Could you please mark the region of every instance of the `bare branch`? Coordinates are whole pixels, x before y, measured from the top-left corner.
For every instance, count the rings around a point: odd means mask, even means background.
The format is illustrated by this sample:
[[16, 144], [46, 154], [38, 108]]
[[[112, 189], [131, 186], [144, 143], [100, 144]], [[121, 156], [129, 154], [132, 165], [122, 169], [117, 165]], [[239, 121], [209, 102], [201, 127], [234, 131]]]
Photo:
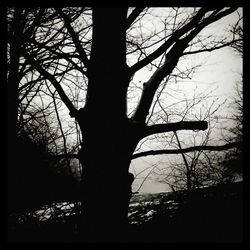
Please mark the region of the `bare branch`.
[[131, 25], [136, 19], [139, 15], [145, 8], [146, 7], [136, 7], [128, 17], [127, 20], [126, 28], [128, 29]]
[[[138, 122], [144, 122], [147, 116], [154, 97], [156, 91], [164, 77], [168, 76], [173, 70], [176, 66], [185, 49], [187, 48], [190, 41], [205, 27], [209, 24], [221, 18], [226, 15], [235, 11], [235, 8], [230, 8], [222, 12], [214, 11], [210, 16], [206, 18], [200, 23], [198, 23], [188, 35], [181, 39], [176, 38], [175, 43], [168, 53], [167, 53], [165, 61], [163, 65], [157, 69], [151, 77], [148, 82], [144, 83], [143, 90], [141, 98], [134, 115], [133, 119]], [[175, 36], [175, 32], [170, 39]], [[219, 13], [216, 16], [215, 13]], [[204, 9], [203, 14], [205, 10]]]
[[208, 48], [197, 50], [186, 52], [183, 53], [183, 55], [187, 55], [199, 53], [204, 52], [212, 52], [212, 51], [220, 49], [227, 46], [231, 46], [232, 47], [239, 42], [243, 41], [241, 40], [243, 39], [236, 39], [238, 40], [233, 40], [229, 42], [225, 43], [221, 45], [216, 46], [209, 48]]
[[23, 54], [27, 61], [29, 61], [34, 67], [38, 72], [51, 82], [57, 91], [62, 100], [69, 110], [70, 112], [71, 117], [75, 117], [77, 112], [77, 110], [69, 99], [67, 95], [65, 93], [63, 89], [59, 83], [54, 76], [44, 69], [43, 68], [36, 60], [25, 51], [23, 49]]
[[71, 27], [71, 22], [69, 18], [61, 9], [57, 8], [56, 9], [56, 10], [63, 19], [66, 27], [67, 27], [68, 30], [74, 43], [79, 54], [83, 62], [86, 67], [87, 68], [88, 68], [89, 62], [85, 51], [81, 44], [81, 43], [77, 34], [74, 30], [72, 26]]
[[158, 164], [154, 164], [154, 165], [150, 167], [151, 169], [148, 173], [144, 178], [137, 190], [134, 192], [139, 192], [139, 191], [145, 182], [154, 170], [156, 167], [157, 169]]
[[227, 150], [233, 148], [237, 148], [241, 147], [242, 143], [240, 142], [233, 142], [235, 143], [230, 143], [222, 145], [217, 146], [213, 146], [205, 145], [189, 147], [190, 148], [178, 149], [160, 150], [151, 150], [139, 153], [133, 154], [131, 158], [134, 159], [141, 157], [152, 155], [169, 154], [179, 154], [191, 152], [196, 151], [201, 151], [205, 150], [210, 151], [222, 151]]
[[212, 23], [233, 12], [237, 9], [236, 7], [232, 7], [220, 12], [221, 9], [218, 9], [213, 12], [210, 16], [206, 18], [202, 21], [201, 20], [207, 12], [208, 12], [214, 9], [212, 8], [201, 8], [197, 13], [191, 20], [191, 21], [178, 30], [174, 31], [170, 38], [168, 40], [152, 53], [142, 60], [135, 64], [130, 67], [130, 72], [132, 76], [136, 71], [137, 71], [145, 66], [150, 63], [157, 58], [173, 45], [180, 38], [185, 34], [187, 34], [190, 30], [195, 29], [191, 32], [193, 32], [193, 37], [200, 32], [203, 28]]
[[[44, 49], [45, 49], [53, 54], [55, 54], [55, 56], [51, 56], [50, 54], [49, 60], [64, 59], [70, 63], [71, 63], [73, 67], [83, 74], [87, 76], [88, 76], [88, 72], [87, 71], [83, 69], [83, 67], [76, 65], [78, 64], [73, 61], [73, 58], [76, 58], [81, 60], [81, 56], [77, 55], [78, 54], [62, 53], [58, 52], [54, 47], [55, 46], [48, 46], [44, 44], [42, 44], [38, 42], [34, 39], [31, 38], [30, 41], [34, 44], [38, 46], [39, 48]], [[48, 58], [44, 58], [44, 62], [46, 59]]]
[[183, 130], [206, 130], [208, 126], [207, 122], [205, 121], [182, 121], [180, 122], [164, 124], [157, 124], [149, 126], [146, 126], [144, 135], [147, 136], [151, 135], [152, 134], [168, 132], [172, 131]]
[[[184, 50], [188, 45], [189, 38], [188, 40], [187, 37], [184, 39], [180, 39], [182, 40], [177, 41], [170, 51], [167, 53], [166, 57], [165, 62], [162, 66], [157, 69], [151, 77], [148, 82], [144, 83], [143, 88], [143, 92], [135, 113], [133, 117], [134, 120], [137, 121], [144, 122], [147, 116], [154, 97], [156, 91], [164, 77], [168, 76], [173, 70], [176, 66]], [[191, 36], [190, 39], [192, 39]]]
[[205, 14], [205, 13], [209, 11], [210, 9], [205, 8], [201, 8], [188, 24], [184, 25], [183, 27], [179, 29], [174, 32], [173, 33], [170, 38], [165, 41], [162, 45], [149, 55], [147, 57], [135, 64], [130, 67], [130, 72], [132, 76], [136, 71], [137, 71], [145, 66], [157, 58], [162, 54], [176, 42], [180, 37], [193, 28], [197, 25]]

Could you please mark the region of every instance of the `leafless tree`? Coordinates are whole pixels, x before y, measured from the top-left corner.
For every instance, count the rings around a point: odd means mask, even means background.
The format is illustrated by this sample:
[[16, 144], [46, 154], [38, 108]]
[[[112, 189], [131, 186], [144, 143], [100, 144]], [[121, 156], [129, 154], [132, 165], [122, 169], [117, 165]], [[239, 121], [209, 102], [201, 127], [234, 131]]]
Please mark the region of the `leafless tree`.
[[[47, 87], [51, 96], [55, 113], [58, 109], [55, 97], [58, 96], [69, 111], [69, 115], [77, 121], [82, 134], [82, 144], [78, 157], [82, 165], [84, 181], [83, 214], [84, 225], [88, 236], [93, 240], [111, 240], [124, 238], [124, 230], [127, 224], [127, 214], [128, 204], [131, 194], [131, 176], [128, 172], [133, 153], [139, 141], [145, 137], [155, 134], [183, 130], [207, 130], [207, 122], [198, 118], [194, 120], [171, 119], [167, 122], [155, 123], [154, 116], [154, 101], [167, 84], [170, 76], [174, 78], [189, 74], [190, 70], [181, 74], [175, 74], [180, 61], [193, 54], [216, 50], [234, 44], [238, 39], [223, 37], [217, 37], [206, 35], [206, 29], [212, 24], [236, 11], [236, 7], [220, 8], [164, 8], [160, 10], [156, 8], [139, 8], [134, 8], [39, 8], [31, 11], [27, 8], [11, 8], [9, 16], [11, 20], [11, 26], [9, 44], [8, 112], [12, 112], [8, 120], [11, 125], [9, 136], [14, 131], [17, 120], [18, 87], [23, 76], [19, 71], [19, 62], [24, 61], [25, 68], [31, 70], [29, 76], [36, 74], [39, 80], [47, 81]], [[138, 85], [136, 96], [128, 98], [135, 104], [128, 112], [127, 107], [128, 100], [127, 96], [133, 86], [135, 74], [146, 67], [149, 71], [151, 76], [143, 83]], [[29, 87], [32, 80], [28, 79]], [[80, 74], [81, 80], [77, 81]]]
[[[174, 190], [190, 190], [204, 186], [216, 185], [223, 183], [230, 183], [242, 179], [242, 162], [243, 112], [243, 90], [239, 81], [236, 85], [234, 96], [228, 106], [230, 106], [230, 115], [226, 117], [214, 116], [221, 104], [215, 109], [212, 109], [213, 104], [207, 111], [208, 116], [205, 118], [209, 120], [209, 130], [206, 131], [206, 136], [199, 146], [195, 145], [191, 147], [183, 150], [176, 132], [174, 132], [177, 141], [178, 149], [176, 150], [163, 150], [151, 151], [135, 154], [134, 157], [140, 156], [145, 156], [149, 153], [158, 154], [162, 153], [169, 154], [174, 154], [178, 153], [182, 155], [183, 163], [175, 161], [171, 163], [166, 163], [167, 167], [151, 167], [151, 172], [157, 176], [159, 181], [167, 184]], [[237, 12], [238, 18], [237, 22], [232, 27], [229, 32], [235, 37], [240, 38], [235, 44], [229, 45], [242, 56], [243, 48], [243, 37], [242, 18], [241, 14]], [[214, 144], [211, 140], [211, 124], [214, 123], [226, 124], [225, 128], [220, 126], [219, 130], [226, 130], [221, 139], [226, 144], [219, 146], [208, 146]], [[211, 97], [211, 93], [204, 98], [193, 96], [194, 101], [191, 106], [195, 105], [199, 102], [206, 100]], [[186, 111], [180, 112], [184, 117], [187, 113]], [[190, 105], [186, 105], [186, 110], [189, 110]], [[165, 117], [168, 117], [164, 109]], [[217, 129], [213, 126], [212, 131]], [[195, 144], [195, 134], [193, 142]], [[144, 178], [142, 183], [146, 182]], [[145, 178], [149, 178], [148, 174]]]
[[[181, 113], [183, 118], [189, 112], [195, 117], [199, 117], [208, 121], [209, 125], [207, 130], [204, 132], [181, 134], [179, 135], [174, 131], [170, 140], [169, 147], [173, 148], [165, 151], [166, 154], [178, 154], [182, 157], [175, 159], [171, 159], [163, 161], [153, 172], [157, 180], [170, 186], [174, 190], [185, 190], [190, 191], [207, 185], [209, 168], [208, 170], [201, 164], [204, 160], [205, 151], [210, 149], [209, 144], [213, 144], [213, 133], [217, 130], [216, 126], [218, 122], [218, 118], [217, 114], [225, 105], [226, 100], [219, 102], [214, 99], [212, 103], [205, 108], [204, 102], [208, 102], [210, 97], [212, 97], [210, 92], [197, 96], [193, 96], [190, 102], [186, 102], [186, 107]], [[203, 107], [202, 113], [199, 113], [199, 106], [202, 105]], [[213, 150], [223, 150], [223, 146], [221, 146], [216, 149], [216, 146]], [[182, 148], [187, 145], [191, 146], [185, 149]], [[227, 146], [231, 146], [228, 143]]]

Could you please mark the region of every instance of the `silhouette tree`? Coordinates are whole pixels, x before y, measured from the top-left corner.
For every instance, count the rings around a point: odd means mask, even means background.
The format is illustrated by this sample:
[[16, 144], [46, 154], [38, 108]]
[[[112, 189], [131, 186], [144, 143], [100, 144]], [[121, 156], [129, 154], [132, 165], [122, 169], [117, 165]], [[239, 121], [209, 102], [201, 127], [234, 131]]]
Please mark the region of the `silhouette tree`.
[[[10, 124], [8, 137], [12, 138], [16, 133], [18, 98], [18, 86], [22, 76], [19, 71], [20, 62], [25, 61], [24, 66], [30, 69], [30, 75], [37, 74], [39, 79], [51, 83], [47, 86], [51, 91], [51, 95], [55, 91], [69, 111], [70, 116], [76, 120], [80, 127], [83, 139], [81, 149], [77, 155], [82, 165], [84, 182], [83, 211], [83, 224], [88, 240], [120, 240], [124, 238], [128, 223], [127, 218], [127, 212], [131, 191], [132, 178], [128, 171], [134, 150], [141, 139], [150, 135], [165, 132], [183, 130], [205, 130], [207, 126], [207, 121], [184, 121], [147, 125], [146, 120], [154, 100], [155, 95], [161, 84], [173, 71], [182, 57], [192, 54], [215, 50], [233, 44], [236, 40], [215, 39], [210, 47], [210, 36], [201, 40], [199, 35], [207, 26], [234, 12], [237, 8], [197, 8], [185, 10], [174, 9], [167, 17], [172, 20], [169, 30], [166, 26], [169, 20], [165, 19], [163, 28], [159, 33], [153, 32], [147, 35], [142, 20], [146, 15], [151, 16], [150, 8], [130, 8], [128, 13], [128, 8], [50, 8], [46, 9], [12, 8], [9, 16], [11, 20], [9, 44], [9, 66], [10, 70], [8, 80], [8, 123]], [[132, 80], [135, 74], [149, 65], [153, 72], [149, 79], [143, 83], [140, 99], [131, 115], [127, 116], [127, 94]], [[86, 89], [86, 98], [82, 98], [80, 103], [84, 103], [84, 107], [79, 109], [72, 90], [76, 88], [82, 89], [81, 96]], [[82, 81], [77, 87], [76, 77], [80, 72]], [[10, 152], [14, 138], [9, 145], [8, 151]], [[129, 60], [129, 56], [133, 56], [134, 60]], [[10, 168], [14, 163], [10, 161]], [[160, 36], [159, 41], [154, 40]]]
[[16, 146], [18, 150], [15, 154], [16, 160], [17, 158], [16, 165], [9, 171], [10, 177], [9, 175], [11, 185], [8, 190], [9, 197], [8, 199], [9, 204], [8, 213], [29, 211], [40, 208], [43, 205], [51, 203], [66, 201], [76, 201], [80, 199], [79, 193], [80, 185], [76, 178], [74, 178], [68, 168], [68, 163], [63, 159], [57, 158], [53, 148], [54, 138], [58, 137], [55, 130], [54, 132], [41, 118], [35, 120], [29, 121], [17, 135]]
[[[243, 177], [243, 118], [243, 78], [241, 74], [241, 80], [235, 83], [235, 89], [234, 96], [232, 99], [230, 104], [232, 108], [232, 114], [229, 118], [233, 124], [227, 129], [230, 133], [230, 136], [226, 136], [225, 141], [230, 143], [236, 141], [240, 143], [239, 147], [234, 148], [225, 154], [225, 156], [221, 163], [222, 167], [225, 167], [235, 178], [235, 174]], [[231, 46], [238, 54], [241, 57], [243, 57], [243, 34], [242, 17], [238, 12], [239, 18], [235, 25], [232, 25], [231, 32], [235, 38], [241, 38], [237, 43]]]
[[[37, 74], [32, 66], [27, 63], [21, 52], [25, 45], [28, 39], [32, 39], [34, 36], [42, 33], [42, 31], [37, 31], [38, 27], [48, 22], [48, 26], [55, 21], [55, 17], [50, 9], [38, 8], [8, 8], [7, 15], [8, 34], [7, 41], [7, 80], [8, 110], [7, 114], [8, 124], [8, 172], [9, 210], [24, 208], [28, 208], [41, 203], [52, 201], [52, 197], [58, 201], [67, 197], [60, 194], [64, 191], [67, 194], [67, 182], [62, 189], [61, 181], [68, 179], [55, 173], [55, 166], [60, 163], [60, 172], [64, 171], [66, 166], [72, 175], [72, 166], [67, 159], [58, 159], [54, 154], [68, 154], [75, 149], [66, 150], [66, 138], [71, 133], [63, 131], [59, 114], [61, 107], [56, 94], [51, 88], [49, 93], [46, 88], [47, 83], [43, 76]], [[51, 179], [54, 179], [55, 190], [58, 190], [45, 199], [44, 194], [48, 196], [51, 194]], [[33, 56], [38, 56], [40, 48], [32, 47]], [[41, 145], [47, 146], [49, 151], [45, 155]], [[72, 18], [80, 14], [77, 11], [72, 14]], [[46, 57], [39, 60], [45, 65]], [[42, 184], [47, 177], [47, 185]], [[34, 186], [32, 190], [31, 187], [33, 182]], [[23, 39], [18, 39], [20, 35]], [[26, 150], [24, 152], [24, 146], [26, 146]], [[42, 155], [45, 159], [41, 160]], [[58, 197], [53, 194], [57, 193]], [[47, 65], [51, 65], [51, 61]], [[79, 143], [74, 146], [77, 147]]]

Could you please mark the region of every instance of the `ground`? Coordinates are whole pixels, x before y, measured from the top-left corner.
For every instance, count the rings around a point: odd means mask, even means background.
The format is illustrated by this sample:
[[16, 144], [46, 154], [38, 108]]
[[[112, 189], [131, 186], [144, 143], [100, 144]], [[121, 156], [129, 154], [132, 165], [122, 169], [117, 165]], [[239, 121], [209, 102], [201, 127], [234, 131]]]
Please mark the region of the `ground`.
[[[131, 200], [129, 210], [130, 232], [126, 240], [129, 242], [162, 242], [166, 243], [187, 242], [222, 242], [227, 243], [238, 242], [242, 242], [243, 234], [243, 211], [242, 182], [233, 184], [198, 190], [189, 195], [187, 192], [171, 193], [147, 194], [134, 194]], [[85, 242], [84, 236], [79, 233], [79, 221], [77, 216], [80, 206], [80, 202], [62, 202], [47, 205], [36, 211], [28, 211], [20, 213], [12, 213], [8, 218], [8, 242]]]

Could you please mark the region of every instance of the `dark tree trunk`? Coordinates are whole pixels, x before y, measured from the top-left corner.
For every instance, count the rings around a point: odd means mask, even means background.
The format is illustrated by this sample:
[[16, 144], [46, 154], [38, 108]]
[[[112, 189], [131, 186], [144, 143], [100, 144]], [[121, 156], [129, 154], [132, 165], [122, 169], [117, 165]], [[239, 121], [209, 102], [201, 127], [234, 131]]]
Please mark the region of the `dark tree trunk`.
[[19, 71], [19, 61], [21, 49], [23, 27], [22, 16], [23, 8], [16, 8], [10, 30], [8, 39], [10, 40], [9, 55], [9, 70], [7, 78], [7, 160], [8, 166], [7, 170], [8, 180], [8, 209], [14, 208], [13, 207], [16, 202], [16, 183], [18, 179], [16, 175], [17, 162], [18, 158], [14, 157], [18, 149], [17, 146], [17, 128], [18, 106], [18, 88], [21, 78]]
[[126, 19], [127, 9], [117, 8], [102, 9], [94, 8], [93, 13], [93, 34], [91, 58], [90, 57], [89, 80], [87, 98], [85, 107], [79, 111], [77, 118], [81, 128], [83, 136], [83, 144], [80, 156], [80, 160], [82, 164], [85, 191], [85, 195], [83, 199], [83, 228], [89, 240], [98, 241], [118, 241], [124, 239], [127, 226], [127, 214], [128, 206], [131, 195], [131, 185], [134, 177], [128, 172], [131, 156], [138, 141], [133, 132], [133, 127], [127, 118], [126, 111], [127, 100], [126, 99], [129, 81], [126, 62]]
[[87, 134], [84, 139], [84, 144], [82, 149], [80, 158], [83, 168], [84, 186], [85, 190], [83, 200], [83, 213], [84, 217], [83, 226], [91, 236], [98, 240], [106, 240], [110, 241], [123, 239], [125, 233], [128, 226], [127, 216], [129, 201], [131, 197], [131, 185], [133, 181], [133, 175], [128, 172], [132, 152], [136, 144], [133, 144], [133, 139], [129, 130], [129, 123], [119, 126], [119, 129], [110, 125], [98, 124], [101, 128], [99, 132], [87, 130]]

